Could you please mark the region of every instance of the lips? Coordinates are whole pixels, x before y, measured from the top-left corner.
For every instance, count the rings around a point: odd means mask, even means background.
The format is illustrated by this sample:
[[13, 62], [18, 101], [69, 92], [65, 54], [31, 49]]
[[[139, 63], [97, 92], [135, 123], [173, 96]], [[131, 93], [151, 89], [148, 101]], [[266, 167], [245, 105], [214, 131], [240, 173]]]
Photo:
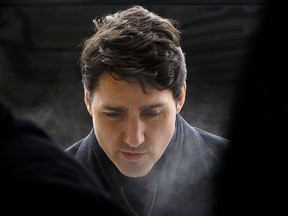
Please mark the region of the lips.
[[122, 152], [123, 156], [128, 160], [137, 160], [141, 159], [144, 155], [144, 153], [134, 153], [126, 152]]

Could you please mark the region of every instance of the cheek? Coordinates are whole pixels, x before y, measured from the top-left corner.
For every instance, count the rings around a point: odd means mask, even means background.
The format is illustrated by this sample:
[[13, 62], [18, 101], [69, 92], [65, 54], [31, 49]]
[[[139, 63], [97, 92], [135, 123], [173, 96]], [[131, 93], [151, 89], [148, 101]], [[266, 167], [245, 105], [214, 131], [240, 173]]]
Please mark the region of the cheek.
[[96, 137], [102, 147], [104, 145], [108, 147], [112, 147], [113, 143], [117, 143], [116, 141], [118, 140], [121, 132], [120, 133], [120, 129], [116, 124], [112, 124], [108, 122], [101, 118], [94, 117], [93, 120], [93, 124]]
[[154, 146], [155, 149], [159, 149], [159, 151], [161, 151], [167, 147], [170, 142], [174, 132], [175, 128], [175, 118], [166, 118], [154, 125], [150, 125], [149, 129], [147, 130], [146, 131], [147, 138], [150, 142], [149, 143]]

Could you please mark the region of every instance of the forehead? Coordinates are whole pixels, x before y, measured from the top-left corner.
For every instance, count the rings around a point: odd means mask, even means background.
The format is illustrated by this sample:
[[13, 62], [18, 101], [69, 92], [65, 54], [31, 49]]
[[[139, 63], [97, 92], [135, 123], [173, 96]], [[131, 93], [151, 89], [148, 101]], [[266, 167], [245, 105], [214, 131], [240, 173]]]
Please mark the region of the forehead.
[[101, 74], [98, 85], [93, 94], [96, 98], [107, 101], [117, 101], [122, 100], [123, 102], [128, 101], [135, 101], [139, 100], [152, 101], [165, 101], [168, 99], [173, 98], [172, 94], [172, 90], [168, 89], [169, 90], [159, 90], [148, 84], [145, 87], [146, 92], [144, 93], [138, 81], [130, 82], [124, 80], [118, 79], [118, 77], [113, 74], [113, 77], [109, 72]]
[[[143, 92], [139, 82], [135, 79], [125, 80], [127, 79], [122, 79], [119, 75], [115, 73], [106, 72], [101, 75], [99, 80], [98, 87], [101, 90], [118, 90], [133, 89], [136, 91], [133, 93], [138, 93], [136, 92], [141, 91]], [[147, 90], [147, 93], [159, 92], [159, 90], [148, 84], [145, 86], [145, 90]]]

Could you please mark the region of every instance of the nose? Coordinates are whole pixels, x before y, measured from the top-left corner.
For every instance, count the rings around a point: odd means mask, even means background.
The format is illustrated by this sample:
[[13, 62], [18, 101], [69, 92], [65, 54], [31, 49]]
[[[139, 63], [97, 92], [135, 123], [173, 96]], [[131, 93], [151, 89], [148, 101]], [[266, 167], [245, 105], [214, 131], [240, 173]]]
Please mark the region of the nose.
[[135, 148], [139, 146], [145, 141], [144, 130], [144, 123], [139, 119], [135, 119], [137, 118], [133, 119], [127, 120], [126, 124], [125, 124], [123, 129], [124, 131], [124, 136], [123, 141], [131, 147]]

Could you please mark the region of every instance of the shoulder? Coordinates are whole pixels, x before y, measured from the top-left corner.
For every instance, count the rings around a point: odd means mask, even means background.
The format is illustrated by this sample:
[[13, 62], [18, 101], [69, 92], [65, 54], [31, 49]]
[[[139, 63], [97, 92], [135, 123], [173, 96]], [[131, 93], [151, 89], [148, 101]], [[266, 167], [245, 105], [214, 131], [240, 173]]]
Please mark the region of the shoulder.
[[177, 120], [181, 122], [181, 125], [185, 141], [187, 145], [191, 145], [192, 142], [198, 148], [206, 151], [210, 154], [216, 159], [219, 159], [223, 153], [227, 148], [228, 147], [230, 142], [228, 139], [204, 130], [194, 126], [190, 125], [183, 117], [179, 116]]
[[75, 156], [78, 150], [82, 143], [83, 143], [84, 139], [82, 139], [78, 141], [68, 147], [63, 151], [68, 152], [71, 154]]
[[64, 151], [70, 153], [68, 154], [73, 154], [71, 155], [75, 156], [81, 152], [81, 156], [82, 155], [84, 151], [85, 153], [85, 149], [89, 148], [88, 147], [92, 142], [92, 138], [93, 128], [88, 135], [84, 138], [74, 143], [65, 149]]
[[206, 147], [216, 159], [219, 159], [226, 149], [228, 148], [230, 141], [227, 139], [218, 135], [214, 134], [199, 128], [195, 127], [194, 128], [197, 132], [198, 133], [200, 138], [203, 140], [203, 144], [205, 145], [205, 149]]

